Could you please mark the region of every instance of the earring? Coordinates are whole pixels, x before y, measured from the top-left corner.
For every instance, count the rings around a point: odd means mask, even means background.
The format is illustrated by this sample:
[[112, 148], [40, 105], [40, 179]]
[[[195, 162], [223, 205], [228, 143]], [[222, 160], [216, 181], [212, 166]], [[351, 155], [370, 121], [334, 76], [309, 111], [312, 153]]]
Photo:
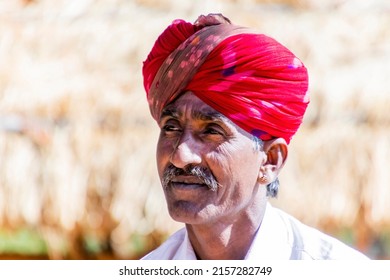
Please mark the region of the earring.
[[266, 175], [264, 173], [260, 178], [260, 183], [263, 184], [267, 183], [268, 179]]

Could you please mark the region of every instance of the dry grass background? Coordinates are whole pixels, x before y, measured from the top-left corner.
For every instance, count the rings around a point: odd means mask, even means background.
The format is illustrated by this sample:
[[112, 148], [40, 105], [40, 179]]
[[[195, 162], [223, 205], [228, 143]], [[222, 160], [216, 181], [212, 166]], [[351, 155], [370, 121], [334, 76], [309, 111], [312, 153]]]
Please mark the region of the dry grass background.
[[[306, 222], [342, 239], [375, 258], [390, 258], [390, 249], [386, 237], [390, 227], [390, 28], [390, 3], [385, 0], [368, 1], [358, 0], [290, 0], [268, 1], [252, 0], [206, 1], [152, 0], [56, 0], [4, 1], [0, 2], [0, 231], [10, 236], [22, 228], [35, 232], [44, 240], [48, 255], [37, 257], [82, 259], [87, 258], [137, 258], [160, 243], [166, 236], [180, 226], [169, 219], [156, 173], [154, 156], [157, 128], [149, 115], [142, 85], [141, 65], [157, 36], [174, 18], [183, 18], [193, 22], [200, 13], [222, 12], [235, 23], [252, 27], [272, 36], [289, 47], [305, 62], [310, 74], [312, 99], [303, 126], [291, 144], [288, 162], [281, 176], [281, 190], [279, 198], [271, 202]], [[2, 258], [9, 258], [9, 252], [2, 251]], [[18, 258], [33, 258], [23, 253]]]

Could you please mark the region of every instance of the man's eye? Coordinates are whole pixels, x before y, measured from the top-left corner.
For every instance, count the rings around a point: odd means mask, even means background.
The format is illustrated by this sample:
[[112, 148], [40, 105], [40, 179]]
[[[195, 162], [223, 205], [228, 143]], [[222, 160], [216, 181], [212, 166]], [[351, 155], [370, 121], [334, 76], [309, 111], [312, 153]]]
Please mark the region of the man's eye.
[[212, 128], [209, 128], [205, 130], [205, 133], [208, 134], [220, 134], [220, 132]]
[[168, 132], [179, 132], [180, 130], [181, 129], [177, 126], [169, 124], [167, 124], [163, 126], [162, 129], [163, 131]]
[[204, 134], [213, 135], [219, 135], [224, 136], [224, 133], [222, 129], [213, 127], [207, 127], [206, 129], [205, 127]]

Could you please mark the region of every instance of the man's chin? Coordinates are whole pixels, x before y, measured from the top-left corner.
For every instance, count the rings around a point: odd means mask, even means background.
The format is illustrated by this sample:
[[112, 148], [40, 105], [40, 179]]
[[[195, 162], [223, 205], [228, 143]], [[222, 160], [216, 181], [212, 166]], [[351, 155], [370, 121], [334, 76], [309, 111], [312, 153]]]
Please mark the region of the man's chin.
[[205, 211], [201, 211], [204, 210], [204, 209], [198, 205], [194, 205], [193, 203], [186, 201], [177, 201], [172, 205], [168, 207], [169, 213], [172, 219], [178, 222], [188, 224], [198, 224], [205, 223], [208, 219], [207, 215], [205, 215]]

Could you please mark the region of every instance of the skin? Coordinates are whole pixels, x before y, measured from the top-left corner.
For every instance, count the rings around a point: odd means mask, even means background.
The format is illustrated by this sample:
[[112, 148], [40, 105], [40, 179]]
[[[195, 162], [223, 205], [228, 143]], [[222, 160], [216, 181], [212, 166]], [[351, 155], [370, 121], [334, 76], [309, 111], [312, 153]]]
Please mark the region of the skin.
[[[264, 215], [267, 201], [266, 185], [275, 179], [283, 166], [287, 156], [287, 144], [282, 138], [266, 141], [262, 149], [255, 149], [254, 142], [251, 135], [243, 130], [195, 96], [192, 92], [186, 92], [173, 102], [165, 107], [158, 123], [161, 130], [157, 147], [157, 163], [160, 179], [163, 180], [164, 172], [168, 166], [172, 165], [183, 170], [189, 166], [200, 166], [206, 168], [216, 179], [219, 186], [215, 192], [205, 186], [201, 180], [192, 175], [182, 175], [176, 176], [163, 188], [170, 215], [174, 220], [185, 223], [191, 243], [198, 258], [203, 259], [244, 259]], [[259, 179], [264, 175], [268, 176], [266, 181]]]

